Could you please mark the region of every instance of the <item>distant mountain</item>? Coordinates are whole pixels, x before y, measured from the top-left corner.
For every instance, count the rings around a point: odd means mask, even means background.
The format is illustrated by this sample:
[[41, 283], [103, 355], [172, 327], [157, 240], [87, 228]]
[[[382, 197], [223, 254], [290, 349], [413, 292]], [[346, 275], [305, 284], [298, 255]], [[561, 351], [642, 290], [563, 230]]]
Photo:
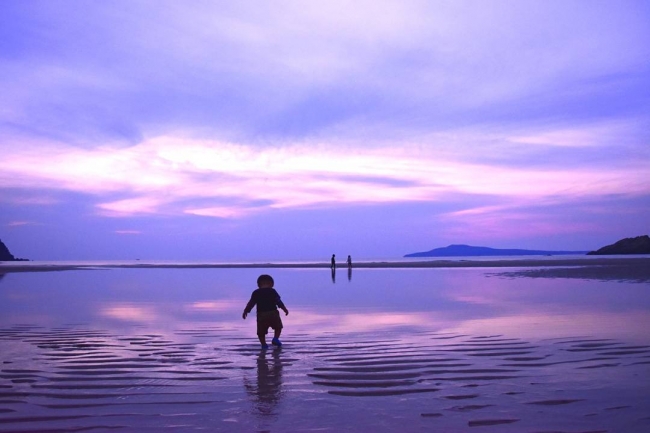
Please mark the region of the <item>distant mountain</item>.
[[638, 237], [622, 239], [615, 243], [601, 248], [595, 251], [588, 252], [588, 255], [613, 255], [636, 254], [650, 254], [650, 238], [648, 235], [638, 236]]
[[28, 259], [22, 259], [14, 257], [10, 252], [5, 244], [0, 240], [0, 261], [25, 261]]
[[442, 248], [438, 248], [425, 252], [418, 252], [405, 255], [404, 257], [447, 257], [470, 256], [501, 256], [524, 255], [568, 255], [585, 254], [587, 251], [555, 251], [537, 250], [515, 249], [498, 249], [486, 247], [463, 245], [451, 245]]

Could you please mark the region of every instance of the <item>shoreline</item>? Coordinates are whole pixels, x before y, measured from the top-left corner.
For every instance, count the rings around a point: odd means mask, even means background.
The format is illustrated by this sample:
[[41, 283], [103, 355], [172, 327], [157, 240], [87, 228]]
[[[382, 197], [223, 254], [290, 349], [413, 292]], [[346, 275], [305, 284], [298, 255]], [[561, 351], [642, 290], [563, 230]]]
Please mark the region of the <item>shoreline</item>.
[[[403, 262], [380, 261], [374, 262], [360, 262], [353, 264], [352, 269], [385, 269], [408, 268], [525, 268], [608, 267], [641, 268], [650, 269], [650, 257], [638, 258], [607, 257], [591, 259], [538, 259], [488, 260], [450, 260], [444, 259], [423, 261]], [[137, 269], [259, 269], [267, 268], [272, 269], [330, 269], [330, 264], [325, 262], [309, 263], [246, 263], [230, 264], [226, 263], [188, 264], [108, 264], [76, 265], [72, 264], [14, 265], [9, 262], [0, 262], [0, 274], [23, 272], [38, 272], [80, 270]], [[336, 270], [348, 270], [347, 266], [343, 264]]]

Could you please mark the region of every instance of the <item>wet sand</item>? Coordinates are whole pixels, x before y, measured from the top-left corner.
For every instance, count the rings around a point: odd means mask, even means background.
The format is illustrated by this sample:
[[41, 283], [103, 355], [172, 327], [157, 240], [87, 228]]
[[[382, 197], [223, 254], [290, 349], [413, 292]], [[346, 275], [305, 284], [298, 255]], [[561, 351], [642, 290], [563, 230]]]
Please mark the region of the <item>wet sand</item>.
[[586, 280], [615, 281], [643, 283], [650, 282], [650, 261], [644, 261], [643, 259], [629, 263], [616, 263], [595, 265], [566, 267], [561, 265], [554, 267], [544, 267], [507, 272], [498, 273], [497, 275], [505, 277], [544, 278], [570, 278]]
[[[532, 280], [528, 278], [575, 278], [646, 282], [649, 259], [598, 259], [582, 260], [546, 260], [391, 263], [395, 267], [482, 267], [488, 270], [364, 272], [362, 278], [331, 285], [328, 273], [276, 271], [284, 282], [293, 274], [313, 279], [315, 273], [327, 283], [327, 297], [343, 297], [339, 304], [318, 299], [313, 314], [331, 313], [334, 324], [345, 319], [345, 313], [355, 312], [359, 328], [329, 327], [310, 323], [304, 305], [302, 311], [296, 295], [304, 292], [303, 303], [324, 293], [322, 288], [311, 290], [282, 291], [292, 300], [281, 349], [260, 350], [251, 322], [239, 318], [246, 299], [239, 299], [230, 310], [229, 301], [244, 288], [228, 291], [233, 282], [225, 279], [236, 271], [202, 272], [190, 268], [230, 267], [269, 268], [269, 264], [232, 265], [119, 265], [114, 272], [12, 275], [0, 284], [7, 313], [22, 312], [0, 326], [0, 432], [144, 431], [291, 432], [419, 432], [428, 431], [513, 433], [650, 432], [650, 341], [646, 335], [648, 303], [644, 285], [560, 280]], [[420, 283], [427, 294], [442, 291], [440, 296], [422, 297], [416, 308], [398, 303], [417, 292]], [[126, 271], [122, 280], [118, 268], [153, 268], [187, 268], [188, 272]], [[392, 275], [394, 282], [410, 285], [384, 291], [375, 283]], [[388, 316], [368, 306], [374, 295], [391, 308]], [[444, 303], [448, 296], [459, 296], [464, 309], [452, 311], [454, 303]], [[408, 320], [424, 310], [428, 318], [416, 327]], [[354, 292], [365, 299], [363, 307], [350, 306]], [[178, 273], [179, 285], [164, 286], [163, 280]], [[61, 266], [55, 270], [99, 269], [95, 266]], [[155, 309], [164, 302], [179, 306], [179, 310]], [[439, 324], [444, 313], [456, 317], [450, 324]], [[95, 309], [87, 320], [72, 313]], [[533, 332], [521, 324], [547, 328], [543, 333]], [[97, 276], [112, 281], [94, 288]], [[371, 263], [366, 268], [387, 268], [386, 263]], [[395, 326], [381, 326], [386, 319], [396, 320]], [[487, 272], [500, 278], [476, 277]], [[572, 292], [581, 299], [570, 305]], [[422, 274], [422, 281], [407, 277]], [[431, 286], [432, 274], [440, 274]], [[59, 309], [60, 315], [47, 316]]]
[[[358, 262], [353, 265], [353, 269], [382, 268], [433, 268], [512, 267], [601, 266], [632, 265], [644, 266], [650, 264], [650, 257], [629, 259], [615, 258], [589, 259], [543, 259], [483, 260], [438, 260], [403, 262], [394, 261]], [[113, 268], [124, 269], [153, 269], [158, 268], [177, 269], [242, 268], [330, 268], [330, 263], [277, 263], [269, 262], [247, 263], [188, 263], [170, 264], [148, 263], [120, 264], [94, 264], [90, 265], [80, 264], [45, 264], [41, 265], [33, 262], [26, 264], [15, 264], [11, 262], [0, 262], [0, 271], [5, 273], [14, 272], [32, 272], [49, 271], [109, 269]], [[338, 270], [346, 269], [345, 265], [337, 266]]]
[[197, 429], [234, 432], [257, 431], [320, 431], [341, 432], [390, 431], [461, 431], [525, 432], [646, 432], [650, 427], [647, 378], [650, 366], [650, 345], [634, 345], [623, 341], [582, 336], [541, 340], [530, 340], [499, 335], [470, 335], [451, 333], [293, 335], [285, 339], [284, 347], [262, 351], [251, 339], [237, 331], [212, 327], [180, 329], [166, 335], [146, 331], [126, 336], [84, 326], [48, 328], [25, 325], [0, 329], [0, 344], [13, 350], [3, 354], [0, 369], [0, 431], [159, 431], [191, 431]]
[[[540, 259], [484, 260], [438, 260], [403, 262], [394, 261], [362, 262], [353, 264], [353, 269], [440, 268], [549, 268], [532, 271], [508, 273], [507, 276], [546, 277], [593, 278], [609, 280], [650, 281], [650, 257], [640, 257], [629, 258], [615, 257], [568, 259], [559, 257]], [[293, 269], [330, 268], [329, 263], [249, 263], [227, 264], [222, 263], [204, 264], [164, 264], [152, 263], [84, 265], [54, 264], [40, 265], [36, 263], [18, 265], [11, 262], [0, 262], [0, 274], [19, 272], [36, 272], [78, 270], [117, 269], [226, 269], [230, 268], [235, 269]], [[342, 271], [348, 269], [343, 265], [336, 268]]]

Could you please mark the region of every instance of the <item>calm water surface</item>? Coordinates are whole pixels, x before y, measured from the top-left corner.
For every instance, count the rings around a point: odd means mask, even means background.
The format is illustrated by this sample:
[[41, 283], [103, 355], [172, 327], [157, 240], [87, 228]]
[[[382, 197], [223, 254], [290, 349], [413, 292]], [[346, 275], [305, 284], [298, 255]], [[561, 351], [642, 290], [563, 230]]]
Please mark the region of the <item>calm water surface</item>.
[[334, 276], [326, 269], [269, 269], [291, 314], [284, 319], [283, 349], [260, 351], [256, 338], [254, 316], [245, 321], [240, 316], [261, 269], [115, 269], [7, 274], [0, 281], [0, 431], [164, 430], [181, 431], [377, 431], [648, 432], [650, 427], [650, 284], [554, 279], [504, 278], [494, 274], [509, 269], [382, 269], [338, 270]]

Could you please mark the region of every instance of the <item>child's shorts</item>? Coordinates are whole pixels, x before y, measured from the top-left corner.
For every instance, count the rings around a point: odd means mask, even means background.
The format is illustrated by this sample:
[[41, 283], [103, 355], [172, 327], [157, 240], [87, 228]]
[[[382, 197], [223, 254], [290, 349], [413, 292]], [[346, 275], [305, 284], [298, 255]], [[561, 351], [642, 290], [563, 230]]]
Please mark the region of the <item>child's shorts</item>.
[[278, 309], [273, 311], [263, 312], [257, 312], [257, 336], [267, 335], [269, 326], [275, 330], [283, 329], [283, 326]]

